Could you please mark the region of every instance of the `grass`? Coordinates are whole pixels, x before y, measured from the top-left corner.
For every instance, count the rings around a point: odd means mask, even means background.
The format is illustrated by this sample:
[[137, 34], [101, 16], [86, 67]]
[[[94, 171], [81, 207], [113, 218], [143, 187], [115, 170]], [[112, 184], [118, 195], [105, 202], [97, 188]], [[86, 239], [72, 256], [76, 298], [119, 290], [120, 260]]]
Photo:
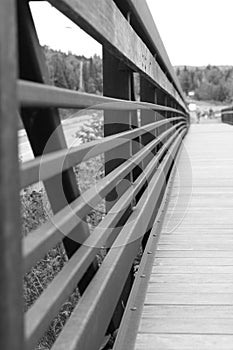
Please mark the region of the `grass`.
[[[24, 302], [24, 308], [25, 312], [32, 306], [47, 287], [68, 261], [62, 242], [60, 242], [57, 246], [50, 250], [43, 259], [42, 259], [25, 275], [23, 280]], [[43, 187], [39, 189], [35, 187], [29, 187], [21, 192], [21, 207], [22, 229], [22, 235], [26, 236], [46, 222], [52, 213], [46, 193]], [[66, 302], [62, 305], [58, 314], [51, 323], [49, 328], [38, 344], [35, 350], [46, 350], [51, 348], [54, 342], [64, 326], [66, 322], [80, 298], [79, 291], [77, 287]], [[104, 176], [104, 160], [103, 155], [100, 155], [78, 165], [74, 168], [76, 177], [81, 193], [82, 193], [92, 186], [100, 179]], [[76, 135], [83, 143], [102, 137], [103, 125], [103, 119], [98, 115], [80, 128], [80, 134]], [[105, 203], [103, 199], [97, 207], [92, 209], [87, 218], [91, 233], [105, 215]], [[98, 257], [100, 265], [106, 252], [101, 251]]]

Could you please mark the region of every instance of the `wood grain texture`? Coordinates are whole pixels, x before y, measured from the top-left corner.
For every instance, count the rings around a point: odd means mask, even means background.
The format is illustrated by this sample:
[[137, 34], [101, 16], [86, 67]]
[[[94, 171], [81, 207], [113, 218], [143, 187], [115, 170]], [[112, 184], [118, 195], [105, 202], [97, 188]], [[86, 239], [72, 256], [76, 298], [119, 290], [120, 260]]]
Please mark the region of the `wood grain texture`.
[[198, 258], [191, 258], [193, 257], [185, 258], [180, 257], [182, 258], [176, 257], [178, 258], [174, 258], [170, 257], [172, 258], [157, 258], [154, 264], [156, 266], [177, 266], [177, 265], [189, 267], [187, 266], [233, 266], [233, 257], [225, 258], [202, 257]]
[[189, 283], [191, 284], [185, 283], [164, 283], [158, 282], [156, 283], [150, 283], [148, 287], [148, 293], [190, 293], [192, 294], [197, 293], [201, 294], [210, 293], [233, 293], [233, 283], [230, 282], [226, 283]]
[[153, 334], [139, 333], [136, 345], [135, 350], [194, 350], [233, 350], [233, 336], [223, 334], [219, 335], [215, 335], [203, 334], [204, 335], [196, 334]]
[[17, 56], [16, 45], [17, 47], [16, 1], [10, 0], [0, 2], [0, 199], [0, 211], [1, 215], [0, 226], [0, 291], [0, 348], [7, 350], [15, 350], [24, 348], [23, 337], [23, 305], [21, 292], [22, 282], [22, 271], [20, 217], [19, 188], [18, 152], [17, 137], [17, 112], [18, 106], [16, 92], [17, 64]]
[[130, 25], [113, 1], [103, 0], [94, 1], [92, 0], [86, 0], [85, 2], [81, 0], [63, 0], [59, 1], [51, 0], [49, 2], [102, 44], [109, 50], [113, 51], [118, 57], [122, 59], [133, 68], [138, 70], [146, 75], [150, 79], [169, 94], [186, 110], [186, 106], [175, 87], [168, 79], [160, 67], [156, 60], [147, 47]]
[[182, 318], [180, 319], [187, 318], [192, 318], [190, 319], [197, 318], [205, 318], [203, 319], [209, 318], [226, 319], [224, 318], [230, 319], [229, 318], [233, 319], [233, 305], [145, 305], [143, 311], [142, 316], [146, 318], [166, 318], [169, 320], [175, 318]]
[[131, 10], [134, 12], [138, 19], [149, 40], [151, 45], [158, 56], [158, 61], [161, 60], [164, 64], [173, 80], [181, 96], [184, 98], [184, 94], [181, 88], [177, 77], [174, 73], [174, 71], [161, 38], [153, 19], [152, 15], [148, 6], [145, 0], [126, 0], [130, 5]]
[[188, 304], [197, 305], [204, 305], [202, 304], [209, 305], [233, 305], [233, 293], [223, 294], [206, 293], [204, 294], [196, 293], [192, 293], [148, 293], [145, 300], [145, 304], [149, 304], [151, 305], [155, 304], [176, 305], [183, 305], [181, 304], [190, 305]]
[[175, 334], [196, 334], [200, 333], [213, 334], [228, 334], [232, 335], [233, 322], [233, 318], [223, 318], [219, 319], [213, 318], [174, 318], [170, 319], [166, 318], [158, 318], [154, 319], [148, 318], [142, 318], [139, 328], [139, 332], [148, 334], [150, 333], [154, 334], [158, 333]]
[[222, 124], [213, 124], [203, 125], [192, 125], [189, 135], [185, 138], [185, 147], [189, 157], [189, 167], [185, 151], [181, 154], [178, 166], [178, 170], [170, 198], [161, 235], [159, 241], [145, 300], [135, 346], [135, 350], [151, 349], [162, 350], [220, 350], [233, 349], [233, 223], [232, 209], [233, 205], [233, 182], [232, 171], [233, 127]]

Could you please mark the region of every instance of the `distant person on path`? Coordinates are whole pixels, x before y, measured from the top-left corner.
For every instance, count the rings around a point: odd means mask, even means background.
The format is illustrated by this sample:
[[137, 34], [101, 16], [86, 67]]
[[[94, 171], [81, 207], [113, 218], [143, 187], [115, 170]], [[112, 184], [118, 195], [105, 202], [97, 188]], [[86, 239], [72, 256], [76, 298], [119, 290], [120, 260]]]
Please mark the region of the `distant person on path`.
[[214, 113], [212, 108], [210, 108], [209, 111], [209, 117], [211, 120], [214, 116]]
[[200, 110], [197, 110], [196, 114], [197, 118], [197, 123], [201, 123], [200, 122], [201, 113]]

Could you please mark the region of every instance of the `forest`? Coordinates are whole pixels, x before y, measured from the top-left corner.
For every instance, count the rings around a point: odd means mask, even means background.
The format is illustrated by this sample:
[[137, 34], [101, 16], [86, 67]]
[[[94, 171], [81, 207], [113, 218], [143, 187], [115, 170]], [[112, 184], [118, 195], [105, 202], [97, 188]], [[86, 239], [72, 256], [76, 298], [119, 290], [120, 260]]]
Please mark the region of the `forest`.
[[81, 91], [91, 93], [102, 94], [102, 60], [99, 56], [95, 55], [91, 58], [87, 58], [83, 56], [77, 56], [71, 53], [66, 54], [60, 51], [56, 51], [46, 46], [43, 47], [45, 55], [50, 77], [52, 84], [58, 87]]
[[[102, 94], [103, 90], [102, 65], [102, 60], [100, 56], [96, 55], [90, 58], [87, 58], [83, 56], [78, 56], [72, 53], [67, 54], [60, 51], [54, 50], [46, 46], [43, 47], [47, 63], [52, 84], [59, 87], [91, 93]], [[233, 101], [233, 66], [213, 66], [209, 65], [205, 67], [180, 66], [174, 67], [182, 88], [187, 95], [192, 91], [195, 99], [200, 100], [225, 102], [229, 103]]]
[[175, 67], [175, 70], [183, 90], [187, 96], [190, 92], [194, 92], [194, 97], [198, 100], [212, 101], [227, 102], [229, 103], [233, 101], [233, 66], [213, 66], [209, 65], [205, 67], [201, 67], [181, 66]]

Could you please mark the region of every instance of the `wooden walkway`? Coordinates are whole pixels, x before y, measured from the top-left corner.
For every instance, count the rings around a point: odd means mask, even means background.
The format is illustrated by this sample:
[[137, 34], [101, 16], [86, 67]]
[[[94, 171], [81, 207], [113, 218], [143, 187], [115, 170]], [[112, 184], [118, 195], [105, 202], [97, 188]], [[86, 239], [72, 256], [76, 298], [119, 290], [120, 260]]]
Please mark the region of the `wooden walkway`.
[[178, 167], [162, 232], [159, 240], [158, 247], [149, 283], [136, 343], [134, 350], [233, 350], [233, 126], [221, 124], [198, 124], [191, 127], [179, 160]]

